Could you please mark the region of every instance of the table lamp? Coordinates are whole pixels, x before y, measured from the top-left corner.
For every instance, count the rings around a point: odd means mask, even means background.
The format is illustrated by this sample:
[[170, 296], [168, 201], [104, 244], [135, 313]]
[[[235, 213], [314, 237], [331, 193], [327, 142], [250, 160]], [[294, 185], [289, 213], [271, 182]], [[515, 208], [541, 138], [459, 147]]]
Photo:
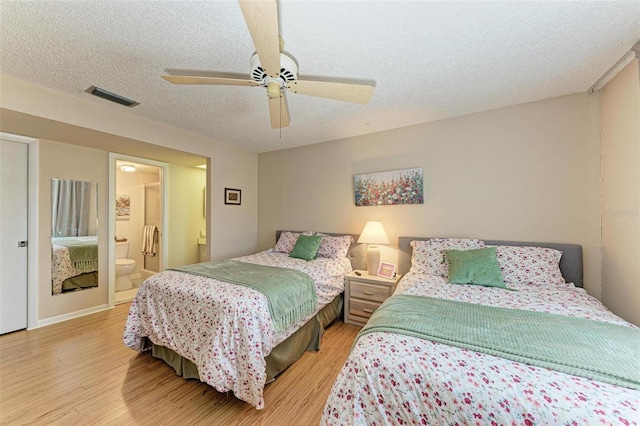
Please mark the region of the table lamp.
[[360, 243], [368, 244], [367, 253], [367, 266], [369, 275], [376, 275], [377, 273], [380, 261], [380, 252], [377, 244], [390, 244], [390, 241], [385, 230], [384, 229], [382, 223], [378, 221], [368, 221], [365, 226], [357, 242]]

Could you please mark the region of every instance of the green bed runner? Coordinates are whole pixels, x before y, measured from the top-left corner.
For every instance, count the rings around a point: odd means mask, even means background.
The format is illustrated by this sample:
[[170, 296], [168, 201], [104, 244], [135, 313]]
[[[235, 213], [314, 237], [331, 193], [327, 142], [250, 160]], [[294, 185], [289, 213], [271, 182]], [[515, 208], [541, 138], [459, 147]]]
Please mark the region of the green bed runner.
[[70, 258], [73, 268], [82, 273], [97, 271], [98, 267], [98, 247], [96, 241], [66, 241], [56, 243], [62, 245], [68, 248]]
[[249, 287], [261, 292], [267, 297], [270, 314], [277, 331], [285, 330], [305, 317], [314, 313], [318, 306], [317, 295], [314, 282], [308, 274], [295, 270], [284, 268], [260, 265], [232, 260], [224, 260], [222, 261], [207, 262], [170, 269], [216, 279], [230, 283]]
[[421, 296], [397, 295], [388, 299], [373, 314], [356, 339], [365, 334], [375, 332], [389, 332], [412, 336], [497, 356], [511, 360], [634, 389], [640, 389], [640, 329], [586, 319], [547, 313], [503, 308]]

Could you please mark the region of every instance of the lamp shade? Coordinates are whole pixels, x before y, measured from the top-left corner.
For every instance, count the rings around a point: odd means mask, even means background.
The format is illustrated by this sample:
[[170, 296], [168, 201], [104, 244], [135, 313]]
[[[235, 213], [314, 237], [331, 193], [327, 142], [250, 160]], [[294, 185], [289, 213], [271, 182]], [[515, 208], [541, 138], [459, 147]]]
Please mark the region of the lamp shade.
[[381, 222], [377, 221], [368, 221], [365, 226], [358, 240], [358, 243], [373, 244], [390, 244], [390, 241], [384, 228]]

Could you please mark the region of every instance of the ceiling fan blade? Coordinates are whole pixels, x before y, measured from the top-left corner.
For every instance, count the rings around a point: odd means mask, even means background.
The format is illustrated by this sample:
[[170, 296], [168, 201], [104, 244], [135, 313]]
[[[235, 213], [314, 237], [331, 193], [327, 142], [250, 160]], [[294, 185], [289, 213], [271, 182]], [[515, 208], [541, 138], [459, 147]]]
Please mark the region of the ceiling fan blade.
[[288, 83], [287, 88], [291, 91], [300, 94], [319, 97], [361, 104], [366, 104], [369, 102], [375, 87], [368, 85], [340, 83], [321, 81], [313, 81], [295, 80]]
[[210, 77], [190, 76], [178, 76], [166, 75], [161, 77], [172, 84], [189, 85], [223, 85], [246, 86], [260, 86], [260, 83], [252, 80], [248, 80], [229, 78]]
[[276, 0], [238, 0], [252, 38], [260, 63], [266, 74], [273, 78], [279, 76], [280, 72], [280, 44], [278, 24], [278, 13]]
[[271, 122], [271, 127], [275, 129], [287, 127], [289, 126], [289, 117], [286, 99], [282, 93], [279, 97], [275, 98], [268, 98]]

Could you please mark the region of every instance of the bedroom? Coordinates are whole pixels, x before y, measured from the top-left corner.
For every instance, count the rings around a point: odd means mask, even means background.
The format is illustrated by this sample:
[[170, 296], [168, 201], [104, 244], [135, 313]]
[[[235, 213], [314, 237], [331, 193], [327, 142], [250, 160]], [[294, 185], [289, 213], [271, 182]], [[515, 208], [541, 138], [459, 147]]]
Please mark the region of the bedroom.
[[[369, 218], [382, 220], [392, 240], [401, 235], [455, 235], [528, 240], [577, 242], [584, 246], [586, 289], [604, 301], [614, 312], [637, 324], [637, 268], [617, 264], [622, 257], [635, 255], [623, 238], [614, 235], [637, 235], [637, 165], [631, 154], [621, 153], [607, 137], [618, 133], [602, 129], [627, 105], [609, 104], [603, 94], [587, 95], [588, 86], [630, 47], [625, 45], [584, 88], [568, 95], [391, 130], [304, 147], [261, 153], [246, 151], [132, 115], [126, 111], [89, 100], [78, 101], [74, 97], [4, 75], [2, 81], [2, 131], [33, 136], [65, 144], [69, 150], [87, 138], [87, 129], [109, 135], [112, 143], [123, 143], [122, 137], [150, 142], [156, 145], [188, 151], [210, 159], [209, 198], [212, 219], [206, 234], [216, 243], [208, 248], [211, 258], [223, 258], [252, 252], [272, 245], [276, 229], [311, 229], [358, 233]], [[352, 202], [352, 174], [396, 169], [421, 166], [425, 173], [425, 205], [357, 209]], [[49, 305], [51, 296], [41, 292], [30, 315], [31, 325], [55, 317], [108, 304], [106, 289], [100, 295], [80, 291], [74, 304]], [[49, 247], [43, 242], [45, 231], [35, 246], [39, 253], [38, 271], [44, 277], [37, 288], [46, 288]], [[242, 206], [226, 206], [221, 202], [224, 187], [242, 188]], [[108, 164], [104, 161], [84, 172], [90, 181], [95, 170], [100, 170], [99, 185], [107, 186]], [[624, 199], [606, 199], [620, 183], [606, 184], [608, 179], [631, 185]], [[64, 123], [71, 132], [63, 136], [42, 136], [42, 132], [51, 131], [53, 122]], [[107, 233], [107, 194], [101, 198], [103, 233]], [[626, 145], [637, 151], [638, 136], [631, 130]], [[383, 252], [383, 259], [396, 264], [393, 245]], [[38, 212], [39, 223], [47, 223], [51, 212], [41, 207]], [[622, 217], [605, 213], [617, 210], [630, 212]], [[464, 214], [469, 205], [476, 206], [473, 215]], [[40, 157], [41, 167], [46, 167], [47, 157]], [[105, 157], [110, 148], [94, 153]], [[40, 135], [29, 134], [36, 127]], [[606, 182], [601, 191], [600, 179]]]

